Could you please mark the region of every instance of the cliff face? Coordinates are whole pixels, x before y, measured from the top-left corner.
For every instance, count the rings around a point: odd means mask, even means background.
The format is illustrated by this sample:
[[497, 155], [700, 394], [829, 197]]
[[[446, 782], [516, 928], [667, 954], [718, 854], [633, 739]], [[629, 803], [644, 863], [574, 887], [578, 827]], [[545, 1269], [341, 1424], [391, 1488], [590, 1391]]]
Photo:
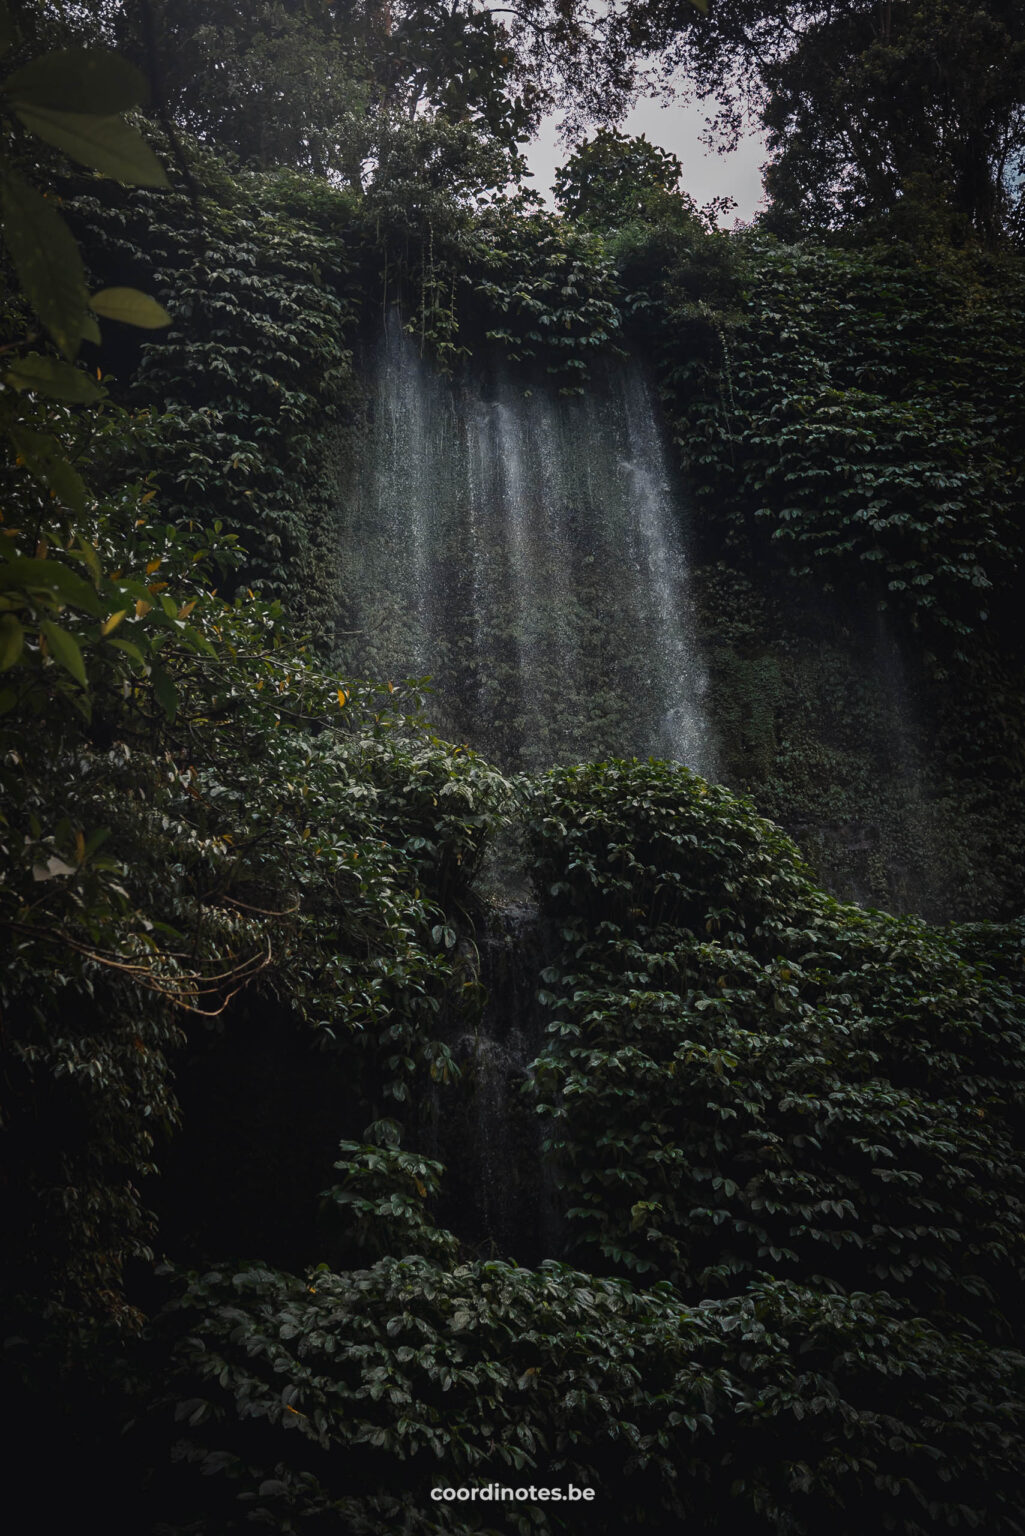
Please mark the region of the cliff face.
[[203, 262], [195, 262], [195, 212], [184, 197], [79, 195], [75, 223], [96, 265], [160, 292], [176, 314], [175, 330], [137, 354], [116, 338], [106, 344], [126, 399], [163, 414], [155, 453], [163, 508], [180, 520], [203, 508], [241, 536], [248, 580], [280, 595], [341, 669], [384, 677], [430, 676], [436, 724], [511, 768], [648, 752], [676, 757], [745, 793], [796, 837], [830, 891], [872, 905], [942, 918], [1011, 915], [1021, 908], [1025, 761], [1023, 662], [1015, 592], [1022, 550], [1022, 276], [1018, 259], [887, 246], [852, 249], [781, 245], [765, 237], [639, 227], [600, 238], [552, 216], [462, 212], [453, 229], [424, 246], [345, 194], [287, 177], [248, 178], [219, 191], [205, 211]]
[[695, 587], [710, 681], [706, 703], [720, 740], [719, 776], [792, 832], [830, 890], [864, 903], [943, 918], [1019, 912], [1025, 733], [1021, 708], [1023, 665], [1016, 595], [1024, 526], [1021, 486], [1022, 353], [1019, 345], [1022, 279], [1019, 263], [895, 246], [853, 250], [779, 246], [750, 232], [736, 241], [729, 283], [697, 255], [681, 262], [659, 292], [658, 309], [672, 322], [650, 332], [668, 419], [694, 503]]
[[[60, 1391], [72, 1406], [61, 1451], [91, 1486], [116, 1478], [132, 1507], [124, 1527], [218, 1534], [258, 1520], [282, 1531], [507, 1530], [570, 1528], [530, 1495], [505, 1509], [436, 1508], [435, 1483], [594, 1486], [592, 1528], [800, 1533], [1017, 1527], [1021, 1481], [1025, 1047], [1020, 922], [931, 927], [921, 916], [1008, 919], [1021, 906], [1021, 650], [1010, 574], [1021, 526], [1013, 422], [1021, 359], [999, 328], [1015, 312], [1016, 273], [933, 270], [885, 255], [746, 248], [670, 254], [644, 287], [599, 244], [534, 215], [529, 238], [461, 248], [472, 299], [445, 311], [446, 357], [477, 347], [451, 384], [435, 373], [424, 289], [418, 344], [397, 331], [385, 345], [407, 391], [373, 384], [371, 356], [392, 296], [354, 199], [304, 195], [290, 180], [263, 224], [238, 187], [215, 215], [200, 262], [182, 198], [150, 230], [138, 206], [79, 204], [82, 239], [180, 307], [171, 337], [131, 360], [102, 429], [61, 406], [50, 426], [99, 487], [85, 544], [34, 541], [21, 569], [60, 568], [87, 684], [32, 640], [3, 692], [3, 1020], [11, 1169], [12, 1357], [35, 1415]], [[640, 350], [658, 382], [674, 466], [642, 378], [612, 360], [580, 398], [552, 393], [616, 336]], [[14, 462], [3, 467], [18, 538], [49, 510]], [[440, 681], [433, 700], [392, 670], [404, 656]], [[371, 683], [339, 670], [361, 643]], [[118, 1452], [126, 1392], [136, 1429]]]
[[[471, 970], [484, 985], [475, 1018], [438, 1015], [453, 1071], [416, 1085], [406, 1110], [342, 1144], [339, 1174], [300, 1246], [307, 1263], [289, 1270], [218, 1262], [205, 1274], [179, 1275], [170, 1312], [172, 1392], [188, 1417], [187, 1460], [211, 1476], [176, 1491], [200, 1530], [234, 1529], [238, 1493], [272, 1522], [286, 1509], [341, 1512], [354, 1529], [434, 1529], [428, 1491], [436, 1484], [595, 1487], [588, 1527], [611, 1533], [639, 1520], [662, 1532], [699, 1518], [703, 1529], [817, 1532], [823, 1518], [854, 1536], [869, 1511], [903, 1531], [919, 1530], [918, 1508], [1013, 1530], [1025, 1361], [1016, 1349], [1025, 1169], [1025, 1007], [1021, 993], [1022, 927], [944, 929], [840, 904], [817, 889], [792, 844], [747, 803], [672, 764], [611, 763], [552, 772], [525, 785], [518, 817], [537, 906], [476, 908]], [[518, 1530], [512, 1509], [457, 1510], [446, 1530]]]

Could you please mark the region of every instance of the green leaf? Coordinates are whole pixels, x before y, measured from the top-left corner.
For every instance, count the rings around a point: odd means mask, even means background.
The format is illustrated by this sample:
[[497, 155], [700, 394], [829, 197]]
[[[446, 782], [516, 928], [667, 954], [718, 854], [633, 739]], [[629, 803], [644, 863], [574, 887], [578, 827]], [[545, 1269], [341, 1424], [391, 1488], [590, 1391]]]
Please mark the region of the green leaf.
[[97, 587], [103, 579], [103, 568], [100, 564], [100, 557], [97, 553], [97, 548], [82, 536], [78, 534], [78, 552], [83, 560]]
[[71, 403], [83, 403], [95, 401], [104, 394], [97, 381], [88, 374], [66, 362], [36, 355], [31, 355], [16, 362], [5, 375], [5, 382], [19, 390], [31, 389], [51, 398]]
[[153, 665], [151, 671], [151, 678], [156, 699], [169, 722], [174, 720], [177, 709], [177, 689], [168, 674], [159, 666]]
[[82, 339], [90, 342], [96, 345], [100, 345], [102, 339], [100, 329], [95, 319], [92, 315], [87, 314], [83, 320], [82, 331]]
[[145, 665], [145, 658], [139, 647], [132, 642], [121, 639], [112, 639], [107, 641], [109, 645], [125, 653], [140, 666]]
[[104, 607], [90, 583], [56, 559], [33, 559], [20, 557], [0, 564], [0, 590], [25, 593], [30, 599], [39, 599], [57, 606], [68, 605], [97, 617], [103, 616]]
[[22, 105], [71, 113], [109, 115], [144, 105], [148, 97], [147, 81], [140, 71], [118, 55], [95, 49], [70, 48], [46, 54], [27, 63], [4, 82], [3, 90], [17, 108]]
[[88, 686], [84, 661], [79, 644], [73, 636], [49, 620], [43, 620], [40, 625], [40, 629], [45, 638], [51, 655], [82, 687]]
[[171, 316], [155, 299], [133, 288], [117, 287], [100, 290], [90, 298], [91, 307], [101, 317], [147, 329], [161, 328], [171, 323]]
[[6, 671], [16, 664], [22, 653], [24, 634], [22, 625], [14, 614], [9, 613], [0, 618], [0, 671]]
[[139, 131], [118, 116], [103, 116], [15, 106], [16, 114], [25, 128], [80, 163], [125, 184], [167, 187], [169, 183], [163, 167]]
[[5, 171], [0, 179], [0, 225], [19, 281], [29, 303], [62, 352], [69, 358], [76, 356], [85, 319], [88, 297], [82, 260], [75, 241], [52, 201], [47, 200], [13, 172]]
[[79, 514], [85, 511], [88, 495], [85, 484], [75, 469], [65, 457], [58, 442], [48, 434], [35, 432], [18, 426], [10, 430], [9, 436], [17, 454], [23, 461], [30, 474], [67, 506]]
[[97, 549], [94, 545], [79, 534], [78, 539], [78, 547], [84, 562], [97, 587], [102, 580], [103, 572]]
[[85, 842], [84, 853], [84, 859], [91, 857], [111, 835], [111, 828], [100, 828], [93, 831]]

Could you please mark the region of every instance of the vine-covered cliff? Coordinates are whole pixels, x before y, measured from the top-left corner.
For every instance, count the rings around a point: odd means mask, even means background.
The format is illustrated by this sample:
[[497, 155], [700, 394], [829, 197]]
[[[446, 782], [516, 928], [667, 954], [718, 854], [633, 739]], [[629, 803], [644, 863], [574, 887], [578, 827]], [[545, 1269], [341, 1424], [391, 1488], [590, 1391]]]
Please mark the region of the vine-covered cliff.
[[[505, 197], [482, 208], [399, 165], [365, 196], [291, 173], [232, 175], [197, 151], [195, 188], [137, 193], [68, 180], [65, 210], [91, 269], [158, 294], [173, 325], [146, 343], [108, 323], [94, 353], [108, 394], [89, 402], [7, 390], [0, 740], [3, 968], [11, 1349], [30, 1439], [45, 1422], [71, 1477], [129, 1530], [572, 1531], [564, 1510], [431, 1501], [435, 1485], [592, 1486], [588, 1528], [766, 1532], [1016, 1530], [1022, 1471], [1022, 932], [1022, 662], [1014, 583], [1021, 542], [1021, 269], [1016, 259], [720, 235], [670, 193], [627, 214], [574, 193], [572, 218]], [[394, 303], [423, 362], [455, 381], [501, 366], [506, 390], [547, 392], [549, 416], [631, 349], [648, 365], [691, 514], [688, 631], [703, 648], [718, 784], [663, 756], [499, 766], [434, 723], [455, 705], [398, 675], [361, 680], [338, 666], [361, 594], [345, 501], [371, 428], [369, 362]], [[512, 628], [488, 695], [500, 709], [530, 633]], [[8, 338], [22, 336], [26, 311], [16, 294], [3, 314]], [[569, 716], [549, 665], [544, 708]], [[587, 584], [614, 605], [617, 574]]]

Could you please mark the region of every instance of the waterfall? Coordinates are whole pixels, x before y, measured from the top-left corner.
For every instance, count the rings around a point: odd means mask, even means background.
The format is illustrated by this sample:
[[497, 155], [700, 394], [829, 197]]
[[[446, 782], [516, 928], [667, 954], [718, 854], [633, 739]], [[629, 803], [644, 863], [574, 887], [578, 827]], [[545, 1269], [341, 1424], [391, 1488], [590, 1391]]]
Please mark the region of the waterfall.
[[560, 398], [547, 388], [528, 389], [497, 365], [486, 376], [447, 381], [423, 358], [393, 309], [370, 362], [368, 419], [349, 519], [344, 530], [349, 599], [343, 667], [379, 678], [432, 677], [429, 713], [443, 733], [476, 746], [509, 768], [537, 768], [561, 761], [650, 754], [670, 756], [708, 774], [714, 767], [711, 735], [702, 704], [705, 676], [694, 633], [679, 497], [675, 492], [648, 385], [636, 362], [610, 368], [582, 398]]
[[482, 1016], [470, 1032], [461, 1027], [450, 1043], [461, 1074], [457, 1083], [441, 1091], [435, 1084], [419, 1136], [429, 1155], [445, 1164], [446, 1172], [437, 1213], [439, 1224], [455, 1232], [467, 1249], [482, 1255], [515, 1253], [519, 1262], [534, 1264], [565, 1251], [567, 1238], [554, 1168], [543, 1152], [543, 1127], [528, 1089], [545, 1036], [545, 1017], [537, 992], [539, 974], [551, 958], [547, 932], [535, 907], [528, 902], [511, 900], [479, 909], [476, 935], [480, 978], [487, 1000]]

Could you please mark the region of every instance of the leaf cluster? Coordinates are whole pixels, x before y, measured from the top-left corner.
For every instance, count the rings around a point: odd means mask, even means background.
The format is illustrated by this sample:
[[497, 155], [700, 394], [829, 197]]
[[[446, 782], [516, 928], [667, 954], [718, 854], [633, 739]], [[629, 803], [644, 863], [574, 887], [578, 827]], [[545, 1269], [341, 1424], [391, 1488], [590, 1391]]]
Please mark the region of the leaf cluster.
[[1018, 340], [1022, 276], [1016, 265], [932, 262], [900, 247], [859, 251], [783, 246], [751, 239], [741, 243], [740, 287], [728, 313], [705, 313], [671, 299], [663, 309], [695, 338], [688, 356], [675, 341], [662, 347], [662, 378], [679, 450], [698, 499], [727, 540], [783, 562], [792, 576], [819, 579], [827, 590], [859, 590], [952, 643], [1009, 615], [1008, 606], [1022, 549], [1021, 442], [1022, 355]]
[[[687, 1521], [708, 1530], [811, 1534], [829, 1527], [856, 1536], [869, 1516], [913, 1536], [944, 1526], [1012, 1532], [1017, 1526], [1013, 1487], [1020, 1474], [1020, 1356], [904, 1318], [886, 1297], [826, 1295], [782, 1282], [764, 1282], [726, 1301], [687, 1306], [666, 1286], [645, 1292], [550, 1261], [534, 1271], [497, 1261], [446, 1268], [421, 1257], [395, 1255], [366, 1269], [337, 1273], [322, 1267], [303, 1279], [255, 1265], [192, 1274], [167, 1322], [177, 1344], [173, 1391], [183, 1461], [200, 1475], [185, 1507], [200, 1531], [241, 1529], [248, 1516], [303, 1532], [327, 1518], [368, 1534], [402, 1521], [415, 1532], [528, 1532], [560, 1518], [560, 1509], [530, 1496], [531, 1485], [593, 1487], [591, 1526], [608, 1536], [634, 1522], [667, 1532]], [[526, 1499], [436, 1508], [425, 1494], [432, 1486], [493, 1484], [524, 1490]]]
[[201, 227], [185, 192], [120, 198], [113, 190], [78, 186], [72, 217], [93, 262], [132, 272], [174, 303], [174, 327], [139, 356], [122, 351], [128, 369], [134, 367], [131, 402], [160, 409], [163, 429], [145, 457], [169, 517], [185, 522], [201, 504], [207, 517], [241, 536], [248, 558], [242, 575], [270, 594], [300, 593], [297, 618], [314, 624], [322, 641], [329, 621], [321, 605], [338, 565], [333, 504], [346, 408], [352, 395], [351, 338], [356, 312], [350, 276], [354, 263], [350, 196], [326, 191], [321, 199], [296, 186], [297, 178], [284, 175], [243, 179], [201, 203]]
[[[667, 764], [608, 764], [549, 775], [532, 826], [540, 891], [561, 940], [558, 959], [545, 974], [550, 1042], [536, 1065], [550, 1152], [563, 1172], [580, 1253], [705, 1294], [731, 1293], [751, 1279], [793, 1278], [834, 1291], [881, 1290], [937, 1322], [956, 1314], [999, 1338], [1015, 1328], [1025, 1173], [1020, 1131], [1023, 1096], [1021, 975], [1002, 976], [959, 949], [958, 934], [836, 903], [815, 890], [791, 845], [744, 803]], [[1020, 956], [1021, 930], [1011, 928], [1001, 941]]]
[[[472, 1011], [478, 996], [451, 942], [449, 916], [511, 791], [474, 754], [439, 743], [417, 719], [418, 695], [410, 685], [342, 683], [287, 629], [281, 607], [247, 594], [229, 602], [212, 589], [217, 562], [229, 571], [239, 557], [233, 535], [157, 519], [147, 482], [121, 484], [74, 521], [16, 464], [7, 470], [24, 525], [5, 524], [0, 549], [0, 599], [4, 604], [0, 735], [3, 983], [6, 1067], [12, 1088], [6, 1124], [16, 1170], [6, 1192], [27, 1235], [12, 1254], [14, 1289], [39, 1287], [43, 1267], [52, 1303], [92, 1313], [121, 1305], [120, 1278], [128, 1256], [146, 1253], [151, 1228], [139, 1189], [177, 1115], [170, 1058], [190, 1020], [217, 1019], [238, 995], [286, 1008], [294, 1028], [312, 1030], [327, 1049], [356, 1050], [368, 1098], [408, 1102], [413, 1080], [455, 1071], [437, 1025], [443, 1005]], [[96, 420], [51, 404], [44, 425], [86, 472]], [[96, 454], [130, 451], [131, 421], [110, 406]]]

